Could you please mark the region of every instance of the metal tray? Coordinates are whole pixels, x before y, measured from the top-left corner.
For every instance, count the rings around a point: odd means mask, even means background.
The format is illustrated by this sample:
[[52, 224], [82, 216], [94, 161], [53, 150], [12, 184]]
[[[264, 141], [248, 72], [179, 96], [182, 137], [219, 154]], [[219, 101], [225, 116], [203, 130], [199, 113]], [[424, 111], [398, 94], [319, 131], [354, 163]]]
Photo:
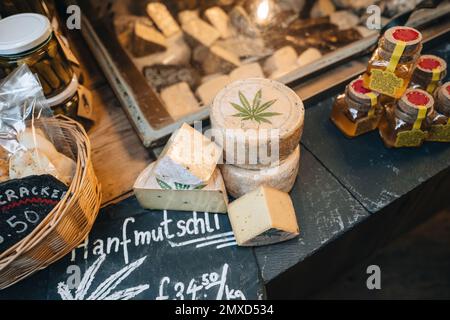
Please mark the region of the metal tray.
[[[209, 114], [209, 106], [204, 106], [195, 112], [175, 121], [171, 118], [157, 92], [147, 82], [143, 74], [137, 67], [130, 56], [117, 39], [111, 21], [107, 17], [114, 4], [106, 2], [96, 6], [87, 1], [82, 1], [83, 8], [89, 7], [88, 11], [84, 8], [83, 12], [93, 12], [88, 16], [84, 14], [82, 22], [82, 33], [92, 51], [97, 59], [109, 82], [119, 99], [145, 147], [154, 147], [161, 144], [165, 137], [169, 135], [183, 123], [191, 123], [207, 119]], [[376, 44], [379, 34], [375, 32], [369, 36], [331, 52], [326, 53], [322, 58], [275, 79], [286, 84], [300, 84], [302, 80], [340, 65], [343, 61], [347, 61], [356, 55], [365, 51]], [[445, 1], [436, 9], [424, 9], [414, 13], [407, 25], [419, 28], [424, 25], [450, 12], [450, 5], [449, 1]], [[320, 94], [329, 88], [323, 87], [318, 91], [313, 94]]]

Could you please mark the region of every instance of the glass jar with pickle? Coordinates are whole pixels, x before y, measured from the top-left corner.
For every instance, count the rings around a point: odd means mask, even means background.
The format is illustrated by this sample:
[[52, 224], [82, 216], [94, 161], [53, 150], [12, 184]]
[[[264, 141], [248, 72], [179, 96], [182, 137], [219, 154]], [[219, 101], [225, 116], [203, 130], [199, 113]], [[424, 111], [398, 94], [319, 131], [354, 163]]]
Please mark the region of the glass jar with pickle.
[[400, 99], [408, 88], [415, 65], [422, 49], [422, 36], [420, 32], [415, 29], [407, 27], [394, 27], [387, 30], [381, 39], [377, 48], [369, 62], [367, 70], [363, 77], [365, 87], [394, 99]]
[[332, 109], [331, 119], [336, 126], [343, 132], [345, 136], [352, 138], [364, 134], [377, 128], [383, 113], [383, 109], [379, 102], [379, 94], [363, 87], [363, 80], [359, 78], [350, 83], [346, 88], [345, 93], [337, 97]]
[[407, 90], [400, 100], [396, 103], [390, 103], [386, 105], [385, 112], [385, 117], [380, 121], [379, 130], [382, 139], [387, 147], [393, 147], [397, 148], [404, 147], [417, 147], [421, 146], [428, 136], [432, 122], [431, 115], [433, 114], [434, 98], [424, 90], [411, 88]]
[[435, 99], [435, 106], [434, 111], [431, 116], [432, 123], [427, 141], [444, 142], [450, 142], [450, 82], [446, 82], [440, 87], [436, 90]]
[[27, 64], [32, 71], [37, 74], [42, 85], [46, 99], [56, 96], [64, 91], [70, 84], [75, 76], [69, 62], [66, 58], [60, 45], [53, 33], [49, 19], [43, 15], [31, 13], [25, 13], [10, 16], [0, 20], [0, 78], [4, 77], [10, 73], [20, 65]]
[[447, 65], [445, 61], [439, 57], [432, 55], [423, 55], [419, 58], [414, 70], [410, 86], [413, 88], [419, 88], [424, 90], [433, 95], [435, 91], [442, 83], [441, 81], [446, 77], [447, 73]]

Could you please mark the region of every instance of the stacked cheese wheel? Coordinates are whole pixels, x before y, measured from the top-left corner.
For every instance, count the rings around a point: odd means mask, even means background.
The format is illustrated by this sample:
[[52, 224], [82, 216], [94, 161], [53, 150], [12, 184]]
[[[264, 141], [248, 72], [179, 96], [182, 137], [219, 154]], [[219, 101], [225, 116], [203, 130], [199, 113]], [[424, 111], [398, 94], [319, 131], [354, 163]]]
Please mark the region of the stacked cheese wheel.
[[263, 186], [272, 187], [288, 193], [293, 187], [298, 172], [300, 159], [300, 149], [299, 144], [303, 130], [304, 120], [304, 106], [299, 97], [290, 89], [284, 85], [275, 81], [257, 78], [252, 78], [232, 83], [225, 87], [216, 97], [213, 103], [211, 113], [211, 123], [216, 143], [223, 146], [226, 163], [221, 168], [224, 180], [228, 191], [233, 197], [238, 198]]

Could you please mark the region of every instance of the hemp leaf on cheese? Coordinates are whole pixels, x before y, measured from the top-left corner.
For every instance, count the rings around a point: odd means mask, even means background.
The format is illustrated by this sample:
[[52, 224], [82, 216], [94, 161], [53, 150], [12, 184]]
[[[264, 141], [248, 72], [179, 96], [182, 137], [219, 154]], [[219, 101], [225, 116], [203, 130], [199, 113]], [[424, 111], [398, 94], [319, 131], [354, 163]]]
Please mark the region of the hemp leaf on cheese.
[[277, 100], [272, 100], [262, 103], [262, 90], [259, 90], [255, 95], [251, 104], [249, 101], [241, 91], [239, 91], [239, 98], [241, 105], [234, 103], [230, 104], [239, 112], [232, 116], [242, 118], [242, 121], [248, 121], [246, 120], [254, 121], [258, 122], [260, 125], [263, 121], [264, 123], [273, 124], [268, 118], [275, 116], [281, 115], [281, 113], [275, 112], [266, 112], [270, 107], [274, 105]]
[[[156, 177], [157, 182], [161, 189], [166, 190], [173, 190], [174, 188], [172, 186], [165, 182], [157, 178]], [[175, 184], [175, 190], [190, 190], [191, 186], [186, 184], [176, 183]], [[196, 187], [195, 186], [194, 190], [201, 190], [205, 188], [207, 186], [205, 185], [201, 185]]]

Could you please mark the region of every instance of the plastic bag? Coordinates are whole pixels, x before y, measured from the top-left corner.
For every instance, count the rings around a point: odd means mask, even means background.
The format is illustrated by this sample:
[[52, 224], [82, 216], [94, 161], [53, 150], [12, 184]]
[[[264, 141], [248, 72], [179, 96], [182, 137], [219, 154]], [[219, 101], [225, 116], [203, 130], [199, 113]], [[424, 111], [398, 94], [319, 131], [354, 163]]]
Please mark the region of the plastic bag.
[[[62, 133], [57, 128], [46, 126], [45, 118], [54, 116], [46, 103], [42, 88], [38, 79], [26, 65], [22, 65], [0, 83], [0, 182], [28, 177], [48, 174], [69, 185], [75, 172], [76, 164], [65, 139], [61, 139]], [[64, 153], [59, 151], [63, 149]]]

